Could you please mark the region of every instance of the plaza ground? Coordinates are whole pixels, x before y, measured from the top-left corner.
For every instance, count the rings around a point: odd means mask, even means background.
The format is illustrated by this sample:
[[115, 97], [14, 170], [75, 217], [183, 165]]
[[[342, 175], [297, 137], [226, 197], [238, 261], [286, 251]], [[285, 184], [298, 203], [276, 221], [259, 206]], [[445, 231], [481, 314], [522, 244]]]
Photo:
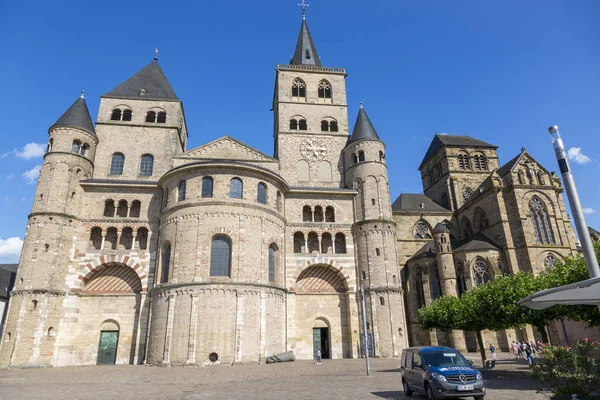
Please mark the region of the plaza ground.
[[[0, 399], [55, 399], [59, 398], [76, 399], [120, 399], [137, 398], [147, 400], [157, 399], [168, 400], [223, 399], [406, 399], [401, 388], [398, 359], [372, 359], [372, 376], [365, 375], [365, 363], [363, 359], [348, 359], [344, 360], [325, 360], [319, 367], [310, 361], [301, 361], [279, 364], [252, 364], [203, 367], [159, 367], [126, 365], [118, 366], [95, 366], [28, 369], [0, 370]], [[533, 382], [529, 376], [527, 364], [521, 360], [510, 360], [500, 354], [496, 369], [487, 373], [486, 383], [488, 388], [487, 400], [546, 399], [542, 394], [536, 394]], [[480, 366], [479, 354], [471, 353], [467, 356]], [[414, 395], [415, 399], [425, 399], [425, 396]]]

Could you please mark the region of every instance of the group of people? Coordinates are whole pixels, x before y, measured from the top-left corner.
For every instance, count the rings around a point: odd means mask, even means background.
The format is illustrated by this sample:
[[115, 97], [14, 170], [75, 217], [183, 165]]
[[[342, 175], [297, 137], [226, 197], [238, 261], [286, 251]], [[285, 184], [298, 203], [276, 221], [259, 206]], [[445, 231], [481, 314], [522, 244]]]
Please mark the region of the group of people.
[[535, 354], [537, 351], [539, 346], [532, 339], [528, 344], [527, 341], [513, 341], [512, 345], [512, 349], [515, 356], [515, 358], [522, 358], [527, 360], [530, 366], [533, 366]]

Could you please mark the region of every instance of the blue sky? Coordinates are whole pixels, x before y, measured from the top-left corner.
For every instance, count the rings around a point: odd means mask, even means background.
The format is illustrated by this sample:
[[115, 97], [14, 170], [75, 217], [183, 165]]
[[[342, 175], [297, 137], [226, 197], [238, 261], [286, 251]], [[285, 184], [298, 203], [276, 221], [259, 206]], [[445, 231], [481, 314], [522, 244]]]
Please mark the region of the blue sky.
[[[346, 68], [350, 120], [353, 124], [361, 100], [387, 148], [391, 190], [394, 198], [402, 192], [422, 192], [418, 167], [434, 133], [466, 134], [498, 145], [502, 164], [518, 154], [522, 145], [549, 170], [557, 170], [547, 126], [558, 124], [572, 156], [572, 167], [589, 224], [600, 228], [599, 180], [600, 74], [600, 2], [596, 0], [560, 1], [553, 0], [501, 1], [312, 0], [308, 9], [308, 22], [322, 62], [325, 66]], [[293, 52], [301, 20], [298, 0], [186, 2], [134, 1], [115, 3], [64, 0], [55, 2], [29, 0], [0, 3], [0, 107], [3, 112], [0, 140], [0, 262], [16, 262], [34, 194], [36, 173], [47, 138], [47, 130], [84, 89], [93, 121], [97, 116], [99, 98], [152, 60], [155, 46], [160, 49], [160, 64], [185, 107], [191, 148], [228, 134], [272, 155], [272, 122], [271, 107], [276, 63], [286, 63]]]

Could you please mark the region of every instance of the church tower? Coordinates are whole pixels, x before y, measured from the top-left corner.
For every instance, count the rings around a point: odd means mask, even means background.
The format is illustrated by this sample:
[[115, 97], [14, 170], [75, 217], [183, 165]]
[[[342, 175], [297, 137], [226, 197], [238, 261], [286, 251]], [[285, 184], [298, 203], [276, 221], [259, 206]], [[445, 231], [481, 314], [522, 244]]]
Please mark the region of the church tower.
[[345, 69], [323, 67], [313, 41], [303, 12], [302, 22], [294, 55], [288, 64], [278, 64], [276, 70], [276, 79], [273, 105], [274, 117], [274, 136], [275, 142], [274, 157], [279, 159], [281, 174], [291, 186], [340, 188], [343, 179], [340, 161], [340, 154], [346, 143], [348, 136], [347, 105], [346, 98]]
[[82, 195], [80, 181], [91, 176], [93, 172], [93, 160], [98, 140], [83, 94], [49, 129], [49, 139], [43, 165], [40, 171], [32, 212], [29, 217], [15, 285], [11, 298], [0, 355], [0, 367], [19, 366], [52, 365], [56, 333], [61, 322], [63, 303], [67, 290], [66, 279], [71, 260], [72, 240], [77, 234], [79, 215], [79, 202]]
[[358, 192], [354, 202], [355, 222], [353, 226], [353, 232], [360, 283], [364, 286], [366, 306], [368, 335], [372, 335], [375, 346], [375, 354], [386, 357], [399, 356], [403, 348], [409, 346], [404, 315], [404, 305], [396, 247], [396, 224], [393, 222], [389, 189], [387, 167], [385, 160], [385, 145], [379, 137], [361, 104], [352, 135], [343, 151], [344, 157], [346, 186], [354, 189]]

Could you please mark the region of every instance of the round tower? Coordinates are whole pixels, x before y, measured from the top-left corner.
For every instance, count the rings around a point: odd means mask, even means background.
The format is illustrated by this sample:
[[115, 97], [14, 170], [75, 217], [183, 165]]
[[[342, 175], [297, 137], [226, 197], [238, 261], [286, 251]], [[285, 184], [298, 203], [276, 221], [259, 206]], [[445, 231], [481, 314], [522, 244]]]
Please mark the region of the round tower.
[[34, 365], [51, 365], [53, 356], [57, 330], [59, 326], [66, 290], [66, 275], [70, 265], [72, 242], [78, 227], [78, 204], [81, 191], [80, 180], [92, 175], [94, 152], [98, 141], [83, 94], [48, 130], [49, 136], [48, 146], [39, 176], [32, 212], [29, 216], [15, 286], [12, 293], [0, 353], [0, 366]]
[[356, 190], [355, 205], [355, 222], [353, 228], [357, 266], [357, 274], [365, 290], [365, 295], [368, 332], [375, 344], [375, 354], [387, 357], [399, 356], [403, 348], [408, 346], [404, 314], [404, 307], [396, 249], [396, 225], [392, 218], [391, 202], [389, 190], [387, 167], [385, 160], [385, 145], [379, 137], [361, 104], [353, 132], [343, 152], [346, 186]]
[[[438, 222], [433, 231], [434, 250], [442, 295], [457, 296], [456, 279], [456, 273], [455, 269], [452, 249], [450, 239], [450, 230], [443, 224]], [[462, 351], [466, 351], [466, 344], [464, 334], [459, 331], [451, 331], [446, 334], [448, 345]]]

